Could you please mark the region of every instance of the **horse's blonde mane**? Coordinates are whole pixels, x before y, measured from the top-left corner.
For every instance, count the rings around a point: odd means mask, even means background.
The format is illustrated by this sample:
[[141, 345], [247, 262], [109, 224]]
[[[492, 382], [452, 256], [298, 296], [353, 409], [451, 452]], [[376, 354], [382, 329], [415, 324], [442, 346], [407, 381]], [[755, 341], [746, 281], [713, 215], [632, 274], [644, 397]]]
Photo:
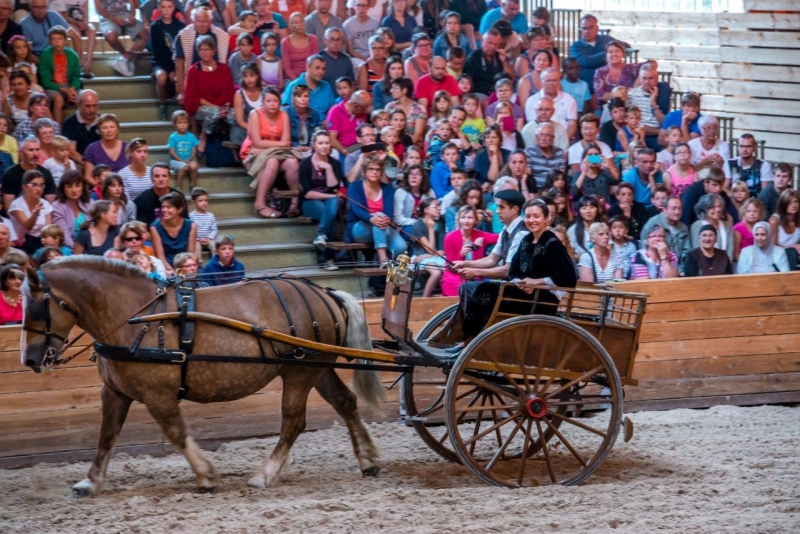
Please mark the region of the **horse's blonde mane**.
[[120, 275], [126, 277], [147, 278], [146, 273], [136, 266], [125, 262], [121, 260], [108, 259], [101, 256], [81, 255], [63, 257], [51, 262], [46, 263], [42, 268], [46, 272], [52, 269], [71, 269], [83, 267], [94, 267], [97, 271], [108, 274]]

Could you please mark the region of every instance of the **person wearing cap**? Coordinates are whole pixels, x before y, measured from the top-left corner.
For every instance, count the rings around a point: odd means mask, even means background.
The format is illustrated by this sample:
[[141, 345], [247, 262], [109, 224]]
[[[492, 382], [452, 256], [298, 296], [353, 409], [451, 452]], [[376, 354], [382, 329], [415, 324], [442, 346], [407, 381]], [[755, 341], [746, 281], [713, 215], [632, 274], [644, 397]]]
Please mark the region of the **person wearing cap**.
[[726, 251], [715, 248], [717, 241], [717, 230], [712, 224], [705, 224], [701, 226], [699, 234], [699, 246], [690, 252], [686, 259], [684, 267], [685, 276], [689, 277], [700, 276], [713, 276], [718, 275], [733, 274], [733, 265]]

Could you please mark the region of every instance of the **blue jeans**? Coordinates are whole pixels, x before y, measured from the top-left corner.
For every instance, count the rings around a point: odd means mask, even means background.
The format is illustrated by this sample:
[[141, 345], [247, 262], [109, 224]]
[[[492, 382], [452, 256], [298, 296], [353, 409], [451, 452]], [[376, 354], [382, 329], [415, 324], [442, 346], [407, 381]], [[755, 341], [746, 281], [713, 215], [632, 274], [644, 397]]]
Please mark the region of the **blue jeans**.
[[325, 200], [309, 199], [305, 199], [303, 203], [302, 210], [303, 216], [308, 217], [316, 221], [319, 221], [319, 225], [317, 235], [324, 235], [329, 239], [332, 234], [333, 225], [338, 214], [339, 204], [339, 197], [333, 197]]
[[389, 250], [395, 257], [407, 250], [407, 243], [394, 228], [390, 227], [382, 229], [362, 221], [357, 221], [354, 225], [352, 229], [353, 238], [355, 242], [371, 244], [377, 249], [384, 248]]

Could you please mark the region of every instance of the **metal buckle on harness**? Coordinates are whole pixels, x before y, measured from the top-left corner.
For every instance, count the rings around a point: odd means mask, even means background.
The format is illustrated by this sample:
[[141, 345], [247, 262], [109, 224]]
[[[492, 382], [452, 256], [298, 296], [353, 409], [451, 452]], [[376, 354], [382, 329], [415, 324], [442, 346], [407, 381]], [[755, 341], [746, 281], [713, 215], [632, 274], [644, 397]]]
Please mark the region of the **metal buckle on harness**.
[[170, 363], [179, 363], [181, 364], [186, 362], [187, 358], [187, 354], [184, 352], [173, 352], [173, 355], [180, 355], [180, 358], [171, 360]]

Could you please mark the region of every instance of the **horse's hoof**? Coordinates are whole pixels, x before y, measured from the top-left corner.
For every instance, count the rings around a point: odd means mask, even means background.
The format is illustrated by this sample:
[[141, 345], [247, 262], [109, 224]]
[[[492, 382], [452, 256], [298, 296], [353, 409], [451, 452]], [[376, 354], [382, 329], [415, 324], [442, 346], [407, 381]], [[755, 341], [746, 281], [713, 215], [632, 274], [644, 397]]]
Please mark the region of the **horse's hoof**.
[[248, 485], [255, 488], [264, 489], [266, 488], [266, 482], [262, 474], [257, 474], [248, 480]]
[[72, 496], [73, 499], [82, 499], [87, 497], [91, 497], [95, 494], [96, 486], [90, 481], [86, 480], [82, 480], [73, 487]]
[[362, 471], [363, 478], [364, 477], [377, 477], [380, 471], [380, 467], [378, 466], [373, 466]]
[[201, 494], [214, 494], [216, 488], [212, 486], [213, 487], [199, 487], [197, 491]]

